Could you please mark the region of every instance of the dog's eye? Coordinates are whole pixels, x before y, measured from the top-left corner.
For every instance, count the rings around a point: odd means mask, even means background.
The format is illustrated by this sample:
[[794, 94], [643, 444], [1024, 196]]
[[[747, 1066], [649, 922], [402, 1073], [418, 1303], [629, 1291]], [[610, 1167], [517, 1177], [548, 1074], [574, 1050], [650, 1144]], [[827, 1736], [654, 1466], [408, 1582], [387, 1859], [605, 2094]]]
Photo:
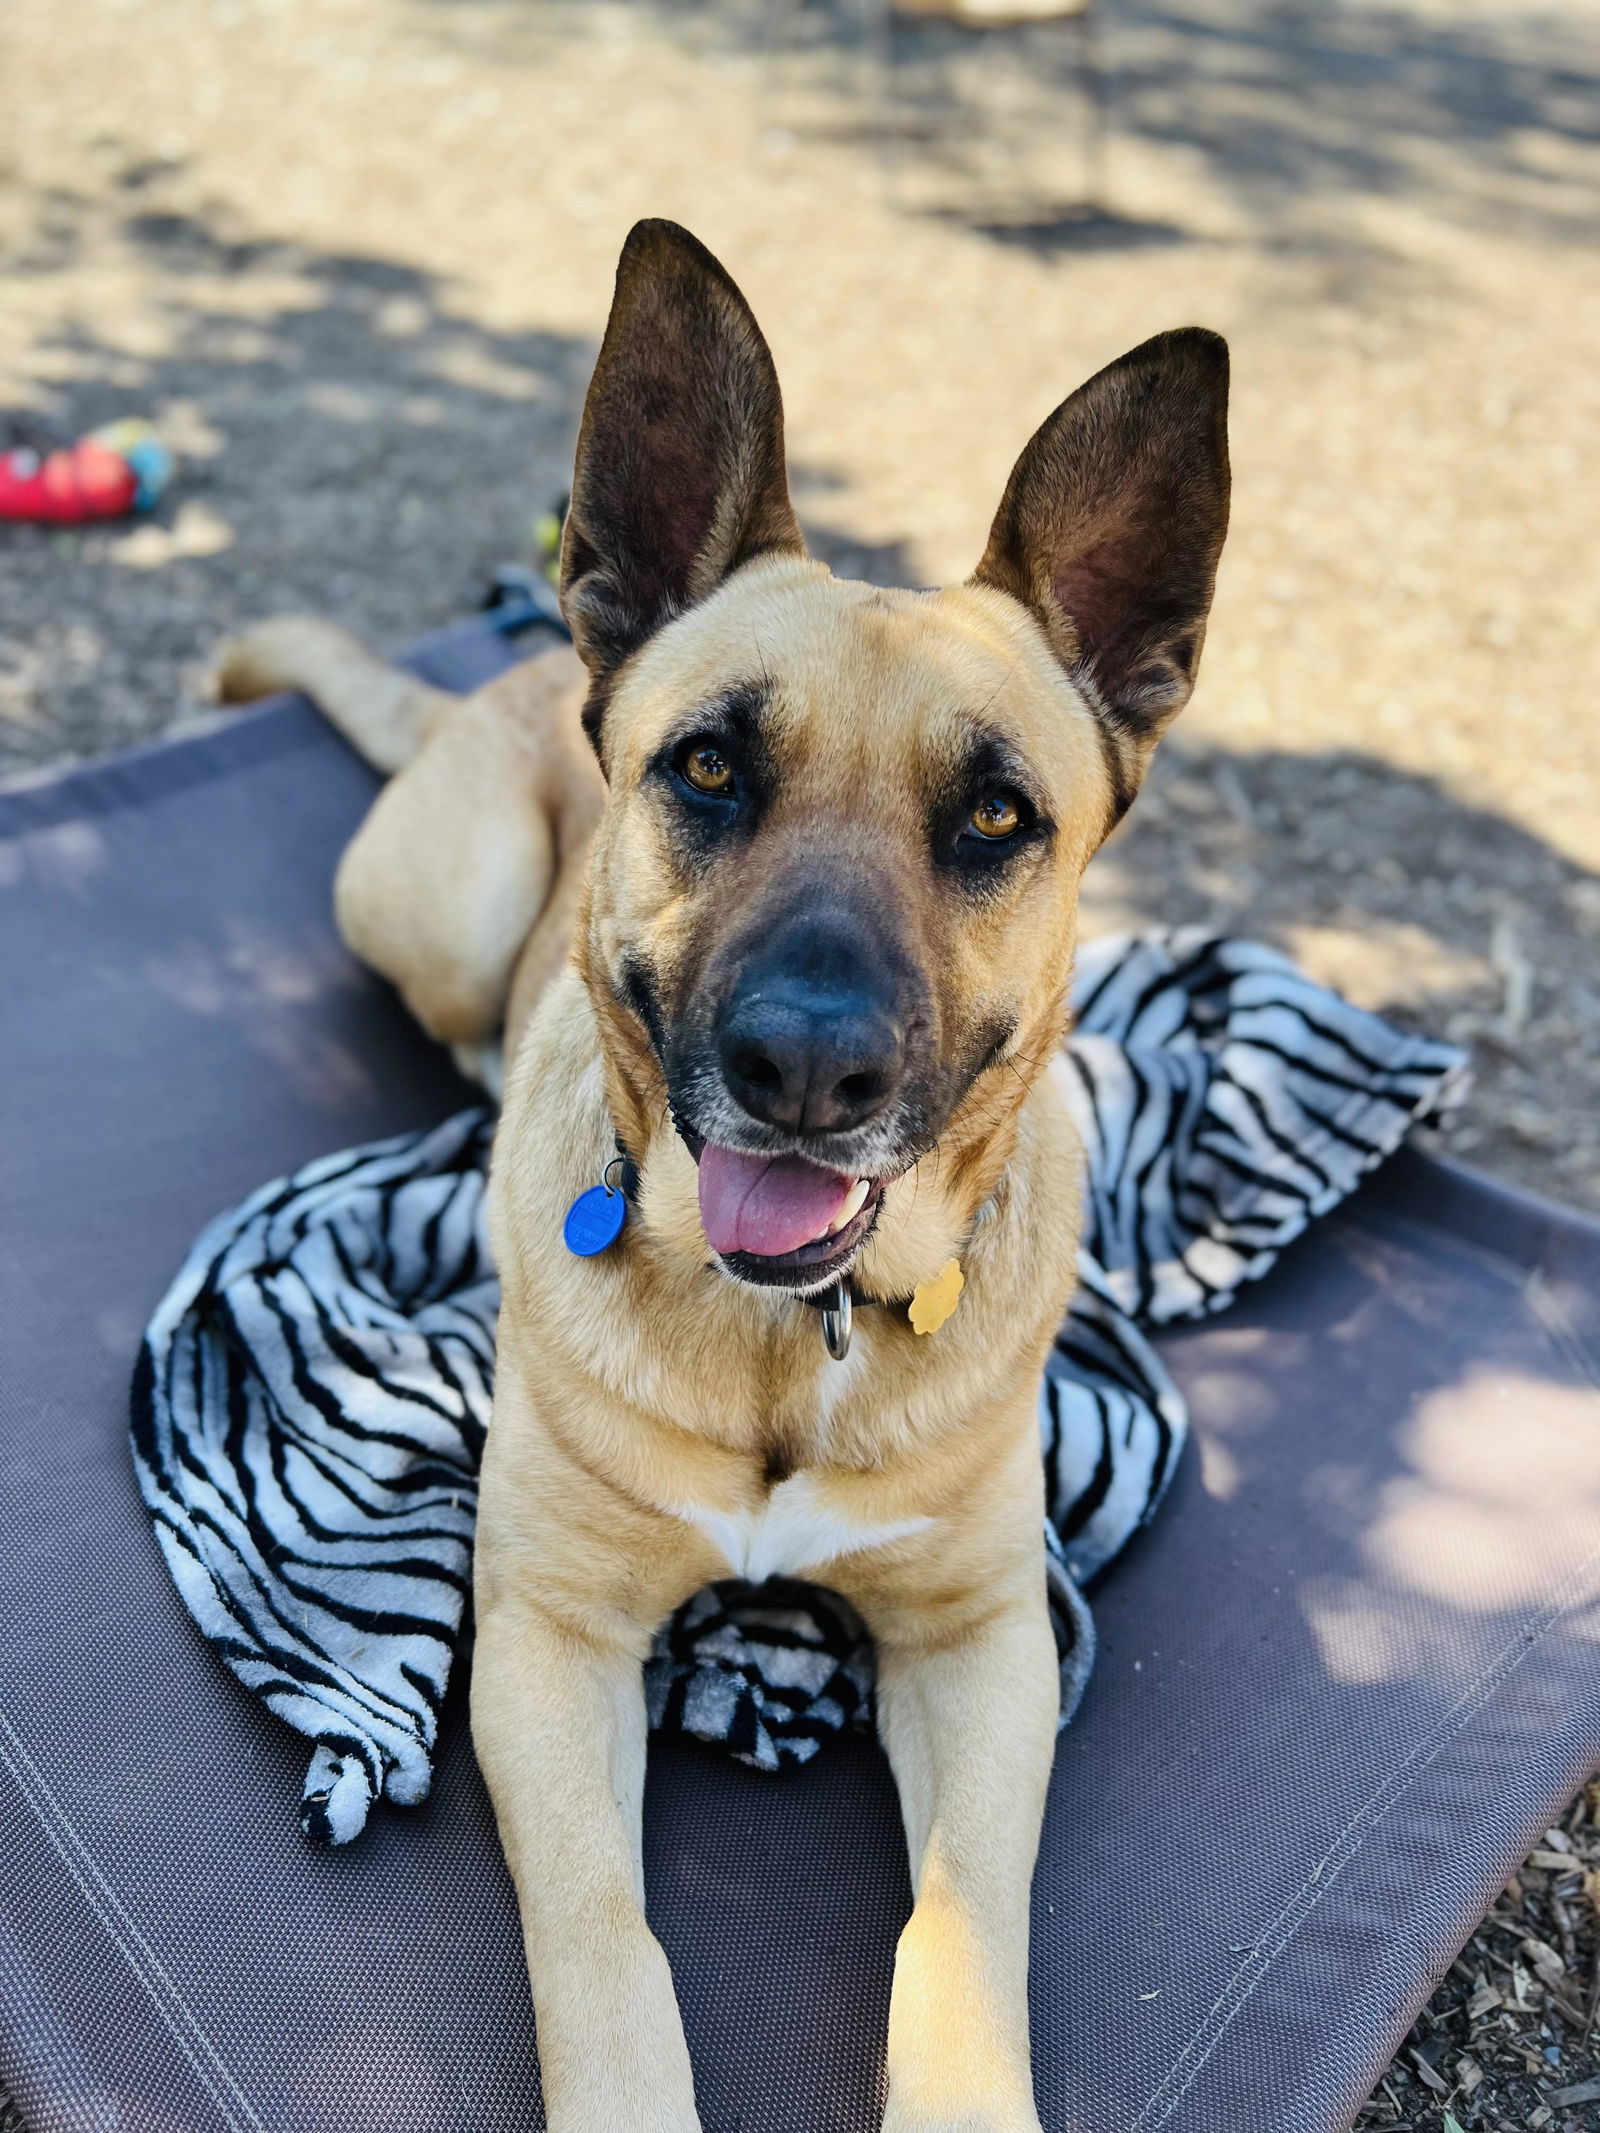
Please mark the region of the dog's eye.
[[1002, 842], [1014, 836], [1022, 826], [1022, 814], [1018, 803], [1008, 795], [1001, 793], [985, 795], [973, 810], [968, 823], [970, 831], [987, 842]]
[[733, 768], [722, 748], [712, 741], [699, 740], [688, 743], [681, 757], [679, 767], [682, 776], [695, 790], [708, 795], [725, 795], [731, 792], [734, 780]]

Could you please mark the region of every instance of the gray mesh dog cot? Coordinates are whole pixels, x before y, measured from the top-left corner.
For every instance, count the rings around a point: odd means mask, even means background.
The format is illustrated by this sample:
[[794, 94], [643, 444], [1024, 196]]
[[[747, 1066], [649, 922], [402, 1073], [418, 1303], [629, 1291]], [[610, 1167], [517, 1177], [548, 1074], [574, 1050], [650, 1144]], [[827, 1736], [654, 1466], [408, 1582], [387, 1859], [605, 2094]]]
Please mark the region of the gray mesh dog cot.
[[[286, 700], [199, 735], [0, 795], [0, 1326], [0, 2079], [36, 2133], [507, 2133], [543, 2123], [517, 1921], [455, 1687], [434, 1795], [336, 1852], [306, 1846], [292, 1825], [305, 1751], [223, 1672], [179, 1604], [137, 1498], [125, 1441], [128, 1375], [143, 1323], [202, 1222], [277, 1170], [456, 1110], [469, 1096], [389, 995], [343, 954], [329, 917], [330, 872], [373, 782], [305, 704]], [[1434, 1982], [1516, 1861], [1600, 1759], [1600, 1227], [1407, 1152], [1221, 1317], [1166, 1338], [1162, 1352], [1190, 1400], [1196, 1436], [1161, 1520], [1096, 1588], [1100, 1668], [1059, 1750], [1035, 1894], [1033, 1990], [1038, 2101], [1050, 2133], [1330, 2133], [1347, 2123]], [[875, 2124], [893, 1942], [910, 1900], [896, 1805], [877, 1749], [854, 1737], [777, 1779], [685, 1743], [653, 1752], [647, 1803], [649, 1906], [678, 1978], [707, 2133], [862, 2133]], [[468, 687], [515, 654], [476, 624], [420, 649], [431, 679]]]

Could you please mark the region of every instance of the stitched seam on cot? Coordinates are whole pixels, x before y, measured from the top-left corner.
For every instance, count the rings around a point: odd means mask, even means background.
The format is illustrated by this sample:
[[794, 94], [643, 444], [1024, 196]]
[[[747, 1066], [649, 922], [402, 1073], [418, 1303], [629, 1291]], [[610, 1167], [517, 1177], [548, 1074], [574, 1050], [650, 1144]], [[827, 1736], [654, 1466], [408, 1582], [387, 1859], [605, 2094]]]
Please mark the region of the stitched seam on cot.
[[[232, 2133], [246, 2127], [257, 2133], [270, 2133], [172, 1979], [166, 1973], [143, 1934], [101, 1872], [82, 1837], [53, 1796], [4, 1711], [0, 1709], [0, 1756], [91, 1912], [154, 2007], [199, 2082]], [[188, 2027], [188, 2038], [173, 2017], [173, 2008]], [[197, 2048], [210, 2062], [210, 2070], [197, 2055]], [[172, 2005], [163, 2005], [163, 1991]]]
[[[1561, 1617], [1588, 1595], [1599, 1547], [1578, 1567], [1560, 1595], [1542, 1614], [1527, 1618], [1442, 1722], [1404, 1760], [1352, 1815], [1336, 1840], [1299, 1889], [1281, 1907], [1261, 1941], [1271, 1950], [1258, 1965], [1243, 1965], [1235, 1983], [1221, 1995], [1133, 2121], [1129, 2133], [1145, 2133], [1165, 2126], [1199, 2077], [1228, 2029], [1369, 1835], [1403, 1795], [1476, 1716]], [[1191, 2052], [1199, 2053], [1179, 2084]]]
[[[1493, 1668], [1474, 1685], [1473, 1699], [1443, 1734], [1425, 1740], [1354, 1815], [1339, 1838], [1294, 1896], [1283, 1906], [1263, 1941], [1271, 1950], [1257, 1966], [1246, 1966], [1234, 1986], [1222, 1995], [1132, 2124], [1132, 2133], [1165, 2126], [1205, 2068], [1218, 2045], [1277, 1960], [1282, 1956], [1360, 1847], [1408, 1789], [1478, 1713], [1571, 1603], [1562, 1603], [1535, 1632], [1521, 1631]], [[1176, 2090], [1171, 2086], [1203, 2039], [1205, 2044]], [[1150, 2116], [1171, 2089], [1170, 2096], [1157, 2117]]]

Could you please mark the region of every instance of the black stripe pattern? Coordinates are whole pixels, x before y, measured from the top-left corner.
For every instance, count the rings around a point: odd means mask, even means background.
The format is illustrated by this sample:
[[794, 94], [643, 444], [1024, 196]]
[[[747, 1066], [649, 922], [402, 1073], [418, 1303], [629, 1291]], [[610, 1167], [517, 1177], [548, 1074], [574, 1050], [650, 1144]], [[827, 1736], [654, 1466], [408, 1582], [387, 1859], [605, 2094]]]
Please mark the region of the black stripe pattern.
[[[493, 1113], [474, 1108], [433, 1129], [324, 1158], [262, 1189], [203, 1233], [148, 1328], [135, 1378], [132, 1439], [139, 1482], [175, 1583], [196, 1622], [240, 1680], [315, 1744], [300, 1813], [308, 1837], [338, 1844], [358, 1834], [376, 1797], [411, 1804], [427, 1793], [444, 1691], [466, 1620], [478, 1466], [489, 1414], [498, 1290], [483, 1217]], [[1178, 931], [1098, 941], [1079, 959], [1075, 1032], [1053, 1070], [1079, 1124], [1087, 1159], [1081, 1280], [1047, 1366], [1040, 1397], [1049, 1592], [1062, 1660], [1063, 1724], [1077, 1707], [1094, 1661], [1093, 1623], [1081, 1589], [1156, 1512], [1184, 1445], [1186, 1412], [1148, 1337], [1165, 1324], [1217, 1310], [1399, 1143], [1413, 1122], [1457, 1098], [1465, 1082], [1463, 1055], [1347, 1005], [1263, 945]], [[707, 1587], [664, 1626], [645, 1669], [651, 1726], [712, 1741], [763, 1770], [809, 1759], [832, 1732], [873, 1721], [873, 1662], [864, 1625], [839, 1597], [783, 1577]]]

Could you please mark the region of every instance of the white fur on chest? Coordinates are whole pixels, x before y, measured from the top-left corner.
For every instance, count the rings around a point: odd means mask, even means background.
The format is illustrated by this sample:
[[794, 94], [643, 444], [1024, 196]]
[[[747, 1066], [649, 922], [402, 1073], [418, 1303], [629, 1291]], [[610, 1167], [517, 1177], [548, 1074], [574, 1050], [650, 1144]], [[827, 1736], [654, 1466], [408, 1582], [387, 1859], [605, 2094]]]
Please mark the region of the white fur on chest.
[[773, 1488], [762, 1506], [728, 1513], [685, 1504], [671, 1506], [672, 1514], [697, 1528], [727, 1560], [734, 1574], [754, 1582], [822, 1567], [832, 1561], [920, 1533], [933, 1525], [929, 1517], [916, 1517], [885, 1523], [871, 1523], [850, 1519], [823, 1498], [812, 1477], [802, 1471]]

